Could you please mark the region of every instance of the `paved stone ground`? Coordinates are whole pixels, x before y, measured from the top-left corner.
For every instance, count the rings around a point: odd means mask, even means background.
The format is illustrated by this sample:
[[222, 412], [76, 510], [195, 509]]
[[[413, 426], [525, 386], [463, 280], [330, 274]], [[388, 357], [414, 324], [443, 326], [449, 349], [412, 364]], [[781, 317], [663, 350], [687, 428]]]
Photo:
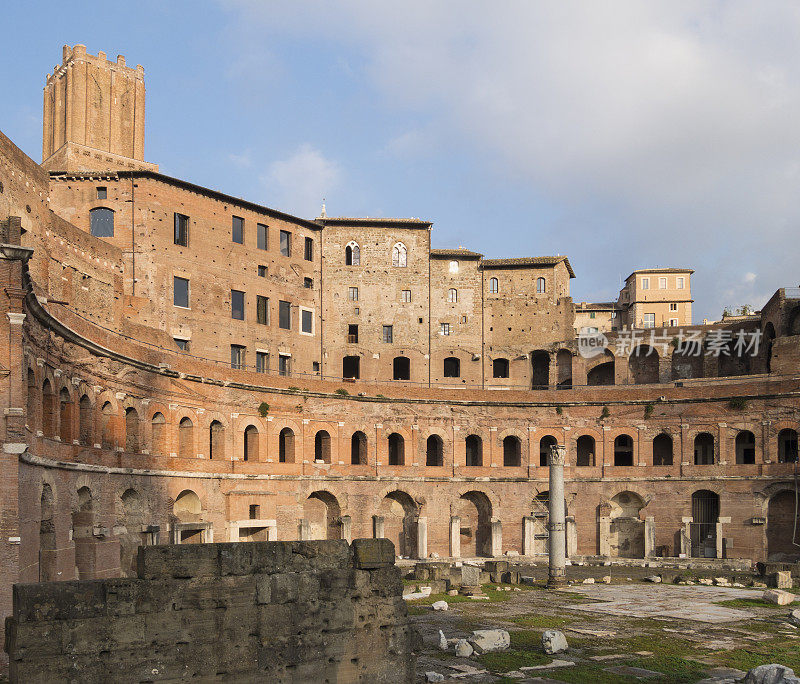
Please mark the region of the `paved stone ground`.
[[[522, 682], [562, 682], [610, 684], [698, 682], [733, 669], [745, 671], [757, 665], [778, 662], [800, 671], [800, 629], [787, 622], [790, 610], [799, 606], [770, 607], [758, 600], [763, 590], [697, 586], [681, 586], [622, 581], [612, 584], [576, 585], [561, 592], [549, 592], [541, 585], [515, 591], [493, 591], [494, 585], [484, 587], [490, 601], [474, 601], [460, 597], [434, 595], [421, 601], [409, 601], [409, 608], [426, 644], [418, 662], [418, 681], [425, 681], [426, 671], [444, 674], [447, 682], [501, 683]], [[504, 628], [511, 633], [512, 647], [506, 652], [461, 658], [438, 649], [439, 629], [450, 639], [467, 637], [475, 628]], [[541, 648], [541, 633], [547, 629], [559, 629], [565, 633], [570, 648], [567, 652], [548, 657]], [[450, 604], [447, 612], [432, 611], [429, 604], [442, 598]], [[735, 605], [719, 604], [735, 600]]]

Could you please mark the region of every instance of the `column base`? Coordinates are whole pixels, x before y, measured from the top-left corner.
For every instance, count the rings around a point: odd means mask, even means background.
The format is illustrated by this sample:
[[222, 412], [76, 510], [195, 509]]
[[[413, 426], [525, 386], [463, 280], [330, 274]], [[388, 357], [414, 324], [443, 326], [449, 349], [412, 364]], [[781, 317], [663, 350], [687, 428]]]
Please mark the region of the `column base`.
[[550, 573], [546, 586], [547, 589], [559, 589], [567, 586], [566, 576], [564, 570], [560, 571], [565, 574], [556, 574]]

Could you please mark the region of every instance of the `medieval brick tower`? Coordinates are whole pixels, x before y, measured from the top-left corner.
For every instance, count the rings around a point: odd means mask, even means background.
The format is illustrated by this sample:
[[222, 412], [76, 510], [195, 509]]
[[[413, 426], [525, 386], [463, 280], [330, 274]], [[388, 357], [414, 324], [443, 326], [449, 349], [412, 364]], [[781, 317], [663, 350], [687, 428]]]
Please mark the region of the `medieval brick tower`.
[[103, 51], [96, 56], [88, 54], [84, 45], [63, 46], [63, 60], [46, 79], [43, 108], [43, 167], [55, 171], [83, 171], [121, 169], [146, 169], [157, 170], [157, 166], [144, 161], [145, 101], [144, 69], [140, 64], [135, 68], [126, 66], [124, 57], [119, 55], [116, 62], [108, 61]]

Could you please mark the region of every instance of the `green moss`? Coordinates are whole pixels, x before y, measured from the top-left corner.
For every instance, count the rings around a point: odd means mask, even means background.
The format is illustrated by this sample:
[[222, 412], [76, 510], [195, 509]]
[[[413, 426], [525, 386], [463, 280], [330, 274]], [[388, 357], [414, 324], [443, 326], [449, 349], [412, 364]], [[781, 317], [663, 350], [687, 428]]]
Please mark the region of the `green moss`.
[[269, 414], [270, 406], [267, 402], [261, 402], [258, 408], [258, 412], [261, 417], [265, 417]]
[[738, 598], [740, 599], [732, 599], [715, 602], [716, 604], [734, 608], [756, 608], [779, 609], [781, 610], [793, 608], [800, 606], [800, 601], [796, 601], [790, 604], [781, 606], [759, 599]]
[[521, 626], [547, 629], [552, 628], [558, 628], [572, 623], [574, 619], [552, 615], [540, 614], [532, 614], [528, 615], [520, 616], [511, 619], [512, 622]]
[[349, 396], [349, 392], [345, 389], [344, 388], [340, 388], [336, 390], [335, 389], [335, 393], [339, 395], [345, 396]]

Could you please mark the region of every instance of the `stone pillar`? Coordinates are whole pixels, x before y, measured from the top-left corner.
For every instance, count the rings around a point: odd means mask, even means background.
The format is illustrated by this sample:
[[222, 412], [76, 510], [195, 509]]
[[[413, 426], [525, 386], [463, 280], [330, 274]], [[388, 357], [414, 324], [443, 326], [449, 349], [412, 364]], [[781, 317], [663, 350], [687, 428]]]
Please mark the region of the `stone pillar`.
[[532, 516], [523, 516], [523, 540], [522, 544], [523, 546], [522, 553], [526, 556], [531, 556], [535, 554], [534, 541], [535, 518]]
[[722, 559], [724, 554], [723, 523], [721, 520], [716, 523], [716, 538], [715, 540], [716, 544], [716, 558]]
[[568, 516], [565, 521], [566, 525], [566, 552], [567, 558], [577, 555], [577, 529], [574, 516]]
[[450, 523], [450, 541], [449, 545], [450, 549], [450, 556], [454, 558], [461, 558], [460, 539], [460, 516], [451, 516]]
[[599, 520], [599, 555], [609, 557], [610, 553], [611, 521], [611, 517], [602, 516]]
[[300, 519], [298, 523], [298, 536], [301, 541], [311, 539], [311, 529], [310, 522], [306, 519]]
[[566, 581], [565, 547], [566, 537], [565, 530], [564, 479], [563, 475], [566, 447], [562, 445], [555, 445], [551, 447], [549, 458], [549, 522], [548, 526], [549, 538], [549, 569], [548, 588], [557, 588], [563, 586]]
[[373, 537], [377, 539], [378, 538], [384, 538], [384, 517], [375, 515], [373, 517]]
[[352, 523], [350, 515], [346, 515], [340, 517], [341, 535], [341, 539], [345, 540], [350, 544], [352, 540]]
[[491, 522], [491, 557], [497, 557], [502, 556], [502, 522], [498, 519], [493, 519]]
[[644, 525], [644, 558], [655, 557], [655, 530], [654, 517], [650, 516], [645, 518]]
[[417, 525], [417, 558], [422, 559], [427, 558], [428, 553], [427, 550], [427, 517], [419, 517], [416, 523]]
[[682, 557], [691, 558], [691, 536], [690, 525], [692, 521], [692, 517], [684, 517], [682, 520], [682, 526], [680, 534], [680, 556]]

